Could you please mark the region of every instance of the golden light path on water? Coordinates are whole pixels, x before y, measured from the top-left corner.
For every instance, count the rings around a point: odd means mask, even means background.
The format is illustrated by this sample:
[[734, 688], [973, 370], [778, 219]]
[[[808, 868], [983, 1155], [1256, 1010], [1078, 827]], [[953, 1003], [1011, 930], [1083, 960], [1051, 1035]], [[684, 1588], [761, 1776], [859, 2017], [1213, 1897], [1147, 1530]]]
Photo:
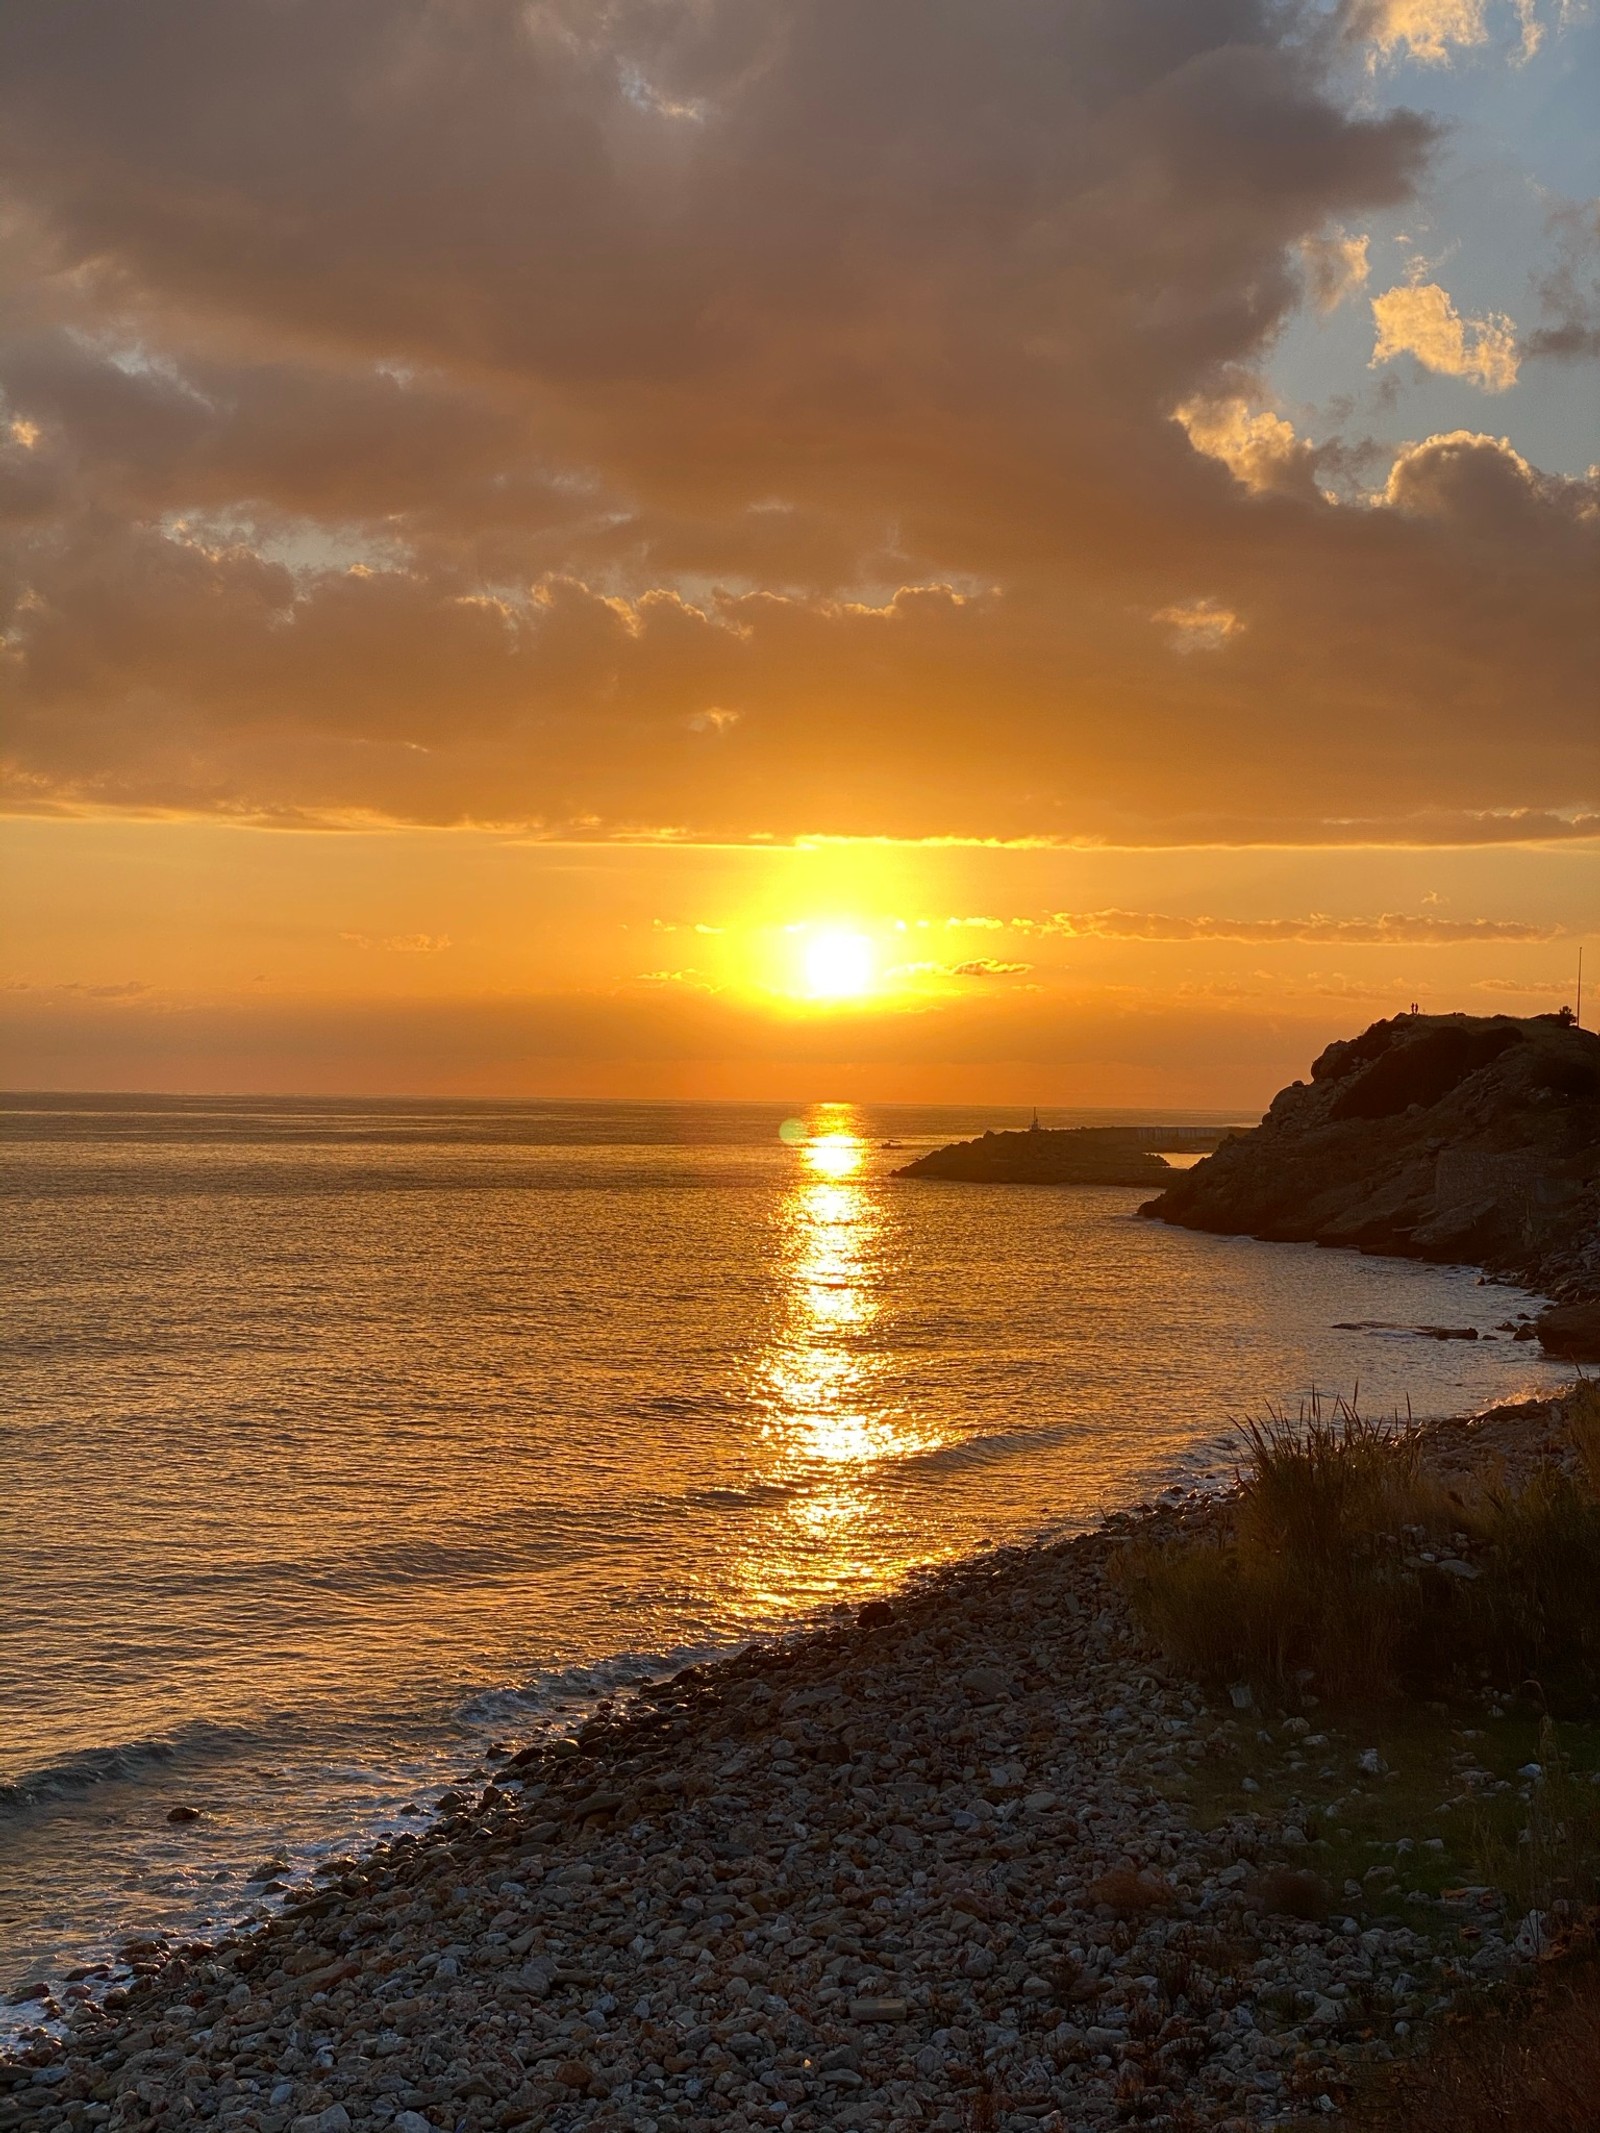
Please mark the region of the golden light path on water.
[[945, 1437], [936, 1427], [888, 1404], [889, 1357], [874, 1334], [894, 1272], [883, 1215], [864, 1175], [868, 1148], [852, 1106], [829, 1105], [812, 1114], [807, 1135], [795, 1141], [796, 1175], [776, 1212], [781, 1241], [775, 1329], [755, 1371], [764, 1472], [782, 1488], [782, 1513], [765, 1524], [758, 1546], [745, 1556], [738, 1581], [748, 1603], [786, 1609], [803, 1596], [813, 1604], [883, 1584], [945, 1549], [914, 1544], [894, 1525], [887, 1525], [873, 1474], [886, 1463], [938, 1447]]

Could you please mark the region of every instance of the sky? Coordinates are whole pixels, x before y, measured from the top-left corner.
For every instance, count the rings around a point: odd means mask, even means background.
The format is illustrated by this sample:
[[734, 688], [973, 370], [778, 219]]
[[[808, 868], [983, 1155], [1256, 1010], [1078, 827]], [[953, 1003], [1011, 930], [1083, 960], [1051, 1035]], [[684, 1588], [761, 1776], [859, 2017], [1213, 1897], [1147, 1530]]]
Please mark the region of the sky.
[[0, 15], [0, 869], [0, 1080], [13, 1087], [943, 1100], [1253, 1110], [1334, 1036], [1407, 1006], [1532, 1014], [1566, 1002], [1600, 897], [1600, 12], [1573, 0], [334, 0], [14, 0]]

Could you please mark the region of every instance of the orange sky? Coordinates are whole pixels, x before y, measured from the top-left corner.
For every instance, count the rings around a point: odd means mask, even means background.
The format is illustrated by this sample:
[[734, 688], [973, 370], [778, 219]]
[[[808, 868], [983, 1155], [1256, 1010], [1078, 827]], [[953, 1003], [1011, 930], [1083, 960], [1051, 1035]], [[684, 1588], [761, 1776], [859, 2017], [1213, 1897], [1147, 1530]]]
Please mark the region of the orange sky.
[[1530, 1012], [1559, 1003], [1600, 902], [1600, 507], [1593, 365], [1600, 351], [1599, 25], [1552, 0], [1331, 0], [1295, 14], [1256, 0], [670, 0], [600, 7], [561, 0], [22, 1], [0, 14], [0, 737], [7, 798], [0, 1077], [13, 1086], [850, 1096], [1253, 1106], [1331, 1037], [1405, 1004]]
[[1054, 850], [837, 842], [771, 848], [542, 843], [473, 831], [302, 832], [205, 823], [13, 823], [4, 886], [15, 952], [0, 1006], [12, 1085], [235, 1090], [765, 1096], [1237, 1107], [1261, 1104], [1330, 1037], [1409, 1004], [1530, 1014], [1570, 999], [1577, 941], [1595, 904], [1600, 857], [1590, 844], [1469, 850]]

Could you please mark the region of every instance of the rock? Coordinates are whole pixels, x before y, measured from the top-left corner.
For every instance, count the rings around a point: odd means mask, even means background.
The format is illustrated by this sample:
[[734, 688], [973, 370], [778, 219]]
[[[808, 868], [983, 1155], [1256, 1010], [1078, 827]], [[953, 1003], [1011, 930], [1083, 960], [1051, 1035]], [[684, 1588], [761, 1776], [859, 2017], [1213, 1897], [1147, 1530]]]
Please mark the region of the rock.
[[986, 1702], [999, 1700], [1011, 1694], [1010, 1678], [1000, 1669], [993, 1666], [976, 1666], [967, 1669], [960, 1675], [960, 1684], [974, 1699]]
[[850, 2001], [848, 2009], [851, 2019], [870, 2022], [898, 2022], [906, 2019], [910, 2005], [904, 1998], [867, 1997]]
[[974, 1140], [949, 1145], [922, 1156], [891, 1173], [898, 1178], [1050, 1185], [1155, 1185], [1174, 1175], [1163, 1158], [1143, 1147], [1138, 1129], [1112, 1128], [1041, 1129], [1036, 1126], [1027, 1131], [989, 1132]]
[[569, 2059], [562, 2062], [557, 2069], [556, 2077], [567, 2089], [578, 2092], [586, 2092], [590, 2085], [591, 2070], [585, 2062], [575, 2059]]
[[169, 1824], [180, 1825], [192, 1824], [201, 1819], [201, 1809], [188, 1805], [178, 1805], [167, 1811], [166, 1819]]
[[1533, 1328], [1546, 1354], [1576, 1362], [1600, 1362], [1600, 1299], [1557, 1306], [1540, 1313]]
[[[1183, 1226], [1281, 1241], [1311, 1242], [1440, 1261], [1475, 1261], [1494, 1273], [1592, 1311], [1600, 1281], [1600, 1038], [1552, 1016], [1401, 1015], [1327, 1048], [1312, 1066], [1311, 1080], [1281, 1090], [1256, 1130], [1228, 1139], [1209, 1157], [1174, 1179], [1142, 1212]], [[1549, 1352], [1599, 1354], [1600, 1325], [1588, 1317], [1552, 1327], [1555, 1339], [1574, 1343]], [[1472, 1328], [1430, 1328], [1435, 1337], [1464, 1338]]]
[[290, 2133], [349, 2133], [351, 2118], [344, 2104], [332, 2103], [320, 2111], [301, 2115], [290, 2122]]
[[394, 2133], [436, 2133], [436, 2129], [422, 2113], [414, 2110], [402, 2110], [397, 2113], [391, 2122]]
[[578, 1800], [568, 1811], [569, 1819], [575, 1822], [581, 1821], [590, 1816], [612, 1815], [622, 1806], [624, 1797], [619, 1791], [597, 1791]]

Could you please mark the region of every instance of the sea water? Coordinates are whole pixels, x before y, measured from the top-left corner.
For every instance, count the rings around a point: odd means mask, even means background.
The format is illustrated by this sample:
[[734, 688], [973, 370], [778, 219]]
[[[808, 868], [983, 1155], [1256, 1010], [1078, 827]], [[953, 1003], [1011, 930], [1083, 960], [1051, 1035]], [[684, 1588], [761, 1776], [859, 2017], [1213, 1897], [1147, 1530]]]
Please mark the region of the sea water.
[[890, 1175], [919, 1148], [1018, 1118], [1000, 1113], [718, 1105], [283, 1102], [5, 1099], [4, 1374], [0, 1432], [0, 1988], [53, 1976], [138, 1930], [214, 1933], [260, 1911], [266, 1861], [298, 1870], [379, 1831], [419, 1826], [440, 1786], [600, 1694], [887, 1589], [922, 1565], [1093, 1518], [1228, 1466], [1230, 1418], [1356, 1390], [1366, 1412], [1458, 1413], [1562, 1383], [1569, 1374], [1506, 1338], [1440, 1342], [1397, 1330], [1337, 1331], [1338, 1321], [1470, 1325], [1484, 1336], [1531, 1299], [1457, 1270], [1193, 1234], [1137, 1219], [1141, 1191], [931, 1184]]

